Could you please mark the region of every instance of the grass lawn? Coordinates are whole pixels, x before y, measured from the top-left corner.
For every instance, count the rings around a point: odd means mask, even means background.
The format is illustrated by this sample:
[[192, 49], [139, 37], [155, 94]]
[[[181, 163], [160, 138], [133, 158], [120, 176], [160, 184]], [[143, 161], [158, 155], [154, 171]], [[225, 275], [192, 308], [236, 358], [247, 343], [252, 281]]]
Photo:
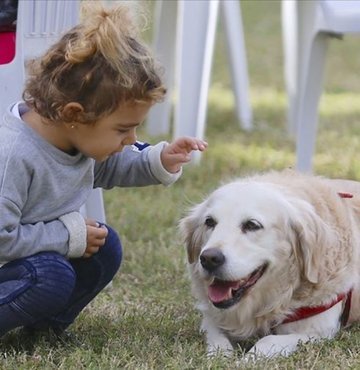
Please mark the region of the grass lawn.
[[[190, 293], [185, 254], [177, 233], [177, 222], [187, 209], [224, 181], [253, 172], [295, 166], [294, 140], [288, 136], [286, 129], [286, 98], [284, 90], [279, 1], [242, 1], [242, 5], [249, 69], [252, 105], [254, 112], [255, 129], [250, 133], [242, 131], [236, 121], [234, 104], [221, 25], [219, 29], [209, 101], [206, 138], [210, 147], [203, 157], [200, 166], [187, 166], [181, 179], [171, 187], [165, 188], [161, 186], [133, 189], [115, 189], [105, 193], [108, 223], [119, 231], [124, 247], [124, 260], [120, 271], [114, 280], [112, 288], [100, 294], [69, 329], [70, 339], [56, 343], [52, 337], [20, 338], [18, 330], [10, 333], [1, 340], [0, 369], [224, 369], [235, 369], [234, 359], [217, 358], [210, 360], [206, 358], [206, 347], [202, 336], [199, 332], [200, 315], [194, 308], [194, 301]], [[360, 180], [360, 162], [358, 153], [360, 148], [360, 78], [360, 39], [348, 36], [344, 41], [334, 40], [330, 44], [325, 75], [325, 87], [320, 109], [320, 119], [314, 167], [316, 173], [331, 177], [341, 177]], [[360, 369], [360, 325], [343, 331], [332, 341], [325, 341], [316, 345], [303, 345], [297, 353], [289, 357], [248, 365], [249, 369]], [[142, 128], [138, 138], [154, 143], [163, 138], [150, 138]]]

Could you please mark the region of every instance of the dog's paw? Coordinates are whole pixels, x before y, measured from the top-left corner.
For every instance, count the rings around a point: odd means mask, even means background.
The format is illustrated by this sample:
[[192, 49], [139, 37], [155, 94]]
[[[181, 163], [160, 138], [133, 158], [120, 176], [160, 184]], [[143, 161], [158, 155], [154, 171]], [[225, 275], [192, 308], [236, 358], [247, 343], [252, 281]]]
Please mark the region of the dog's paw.
[[298, 337], [295, 338], [291, 335], [269, 335], [262, 338], [250, 349], [246, 355], [249, 359], [249, 361], [253, 361], [259, 358], [271, 358], [277, 356], [287, 356], [293, 352], [296, 348], [298, 343]]

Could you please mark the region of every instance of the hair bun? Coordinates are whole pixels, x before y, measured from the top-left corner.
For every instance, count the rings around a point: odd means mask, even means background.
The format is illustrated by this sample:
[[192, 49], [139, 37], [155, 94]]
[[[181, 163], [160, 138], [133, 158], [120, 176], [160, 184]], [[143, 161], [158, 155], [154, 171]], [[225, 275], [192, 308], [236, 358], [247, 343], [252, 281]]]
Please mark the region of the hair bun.
[[109, 8], [105, 8], [100, 1], [84, 1], [81, 6], [81, 22], [78, 29], [82, 36], [69, 41], [65, 54], [67, 61], [74, 64], [83, 62], [97, 53], [101, 53], [104, 57], [115, 70], [119, 69], [119, 61], [122, 61], [132, 55], [137, 57], [136, 52], [129, 47], [129, 38], [138, 39], [139, 27], [134, 23], [134, 19], [139, 18], [134, 16], [133, 11], [136, 7], [118, 3], [116, 7]]

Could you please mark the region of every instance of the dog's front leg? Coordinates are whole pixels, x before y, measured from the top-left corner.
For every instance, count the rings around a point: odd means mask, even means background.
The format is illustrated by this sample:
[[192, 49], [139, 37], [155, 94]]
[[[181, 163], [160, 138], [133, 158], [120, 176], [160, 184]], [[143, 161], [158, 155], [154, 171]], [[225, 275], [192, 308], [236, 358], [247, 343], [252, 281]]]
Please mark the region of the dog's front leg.
[[230, 356], [233, 352], [233, 347], [231, 343], [221, 330], [214, 325], [211, 321], [204, 318], [201, 325], [201, 331], [205, 332], [207, 344], [207, 350], [208, 356], [213, 356], [220, 353], [226, 356]]
[[276, 331], [280, 334], [266, 336], [259, 340], [249, 351], [249, 357], [254, 356], [271, 357], [279, 355], [287, 356], [296, 350], [299, 343], [313, 342], [322, 338], [333, 338], [338, 331], [340, 326], [339, 322], [339, 318], [341, 314], [342, 307], [342, 303], [339, 302], [338, 304], [320, 314], [309, 318], [277, 326]]
[[278, 355], [287, 356], [294, 352], [297, 348], [300, 343], [305, 343], [309, 341], [314, 341], [316, 338], [310, 336], [305, 334], [287, 334], [285, 335], [269, 335], [260, 339], [248, 352], [244, 357], [248, 360], [252, 359], [253, 360], [259, 358], [264, 357], [268, 358], [278, 356]]

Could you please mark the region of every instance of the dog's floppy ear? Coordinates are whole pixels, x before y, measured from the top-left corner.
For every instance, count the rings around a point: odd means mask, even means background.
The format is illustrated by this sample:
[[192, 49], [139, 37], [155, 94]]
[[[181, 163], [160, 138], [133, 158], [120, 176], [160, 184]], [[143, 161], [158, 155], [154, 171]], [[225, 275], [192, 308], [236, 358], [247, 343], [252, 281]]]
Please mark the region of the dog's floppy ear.
[[305, 201], [297, 199], [292, 203], [293, 209], [293, 216], [291, 219], [291, 227], [294, 231], [295, 237], [293, 244], [295, 256], [302, 270], [304, 277], [310, 282], [316, 284], [319, 280], [319, 275], [321, 271], [323, 254], [326, 246], [330, 243], [334, 243], [334, 232], [316, 212], [313, 206]]
[[204, 229], [202, 223], [200, 219], [202, 204], [195, 207], [191, 210], [187, 216], [180, 220], [179, 227], [181, 236], [186, 246], [187, 250], [188, 261], [190, 264], [195, 262], [199, 256], [204, 240]]

